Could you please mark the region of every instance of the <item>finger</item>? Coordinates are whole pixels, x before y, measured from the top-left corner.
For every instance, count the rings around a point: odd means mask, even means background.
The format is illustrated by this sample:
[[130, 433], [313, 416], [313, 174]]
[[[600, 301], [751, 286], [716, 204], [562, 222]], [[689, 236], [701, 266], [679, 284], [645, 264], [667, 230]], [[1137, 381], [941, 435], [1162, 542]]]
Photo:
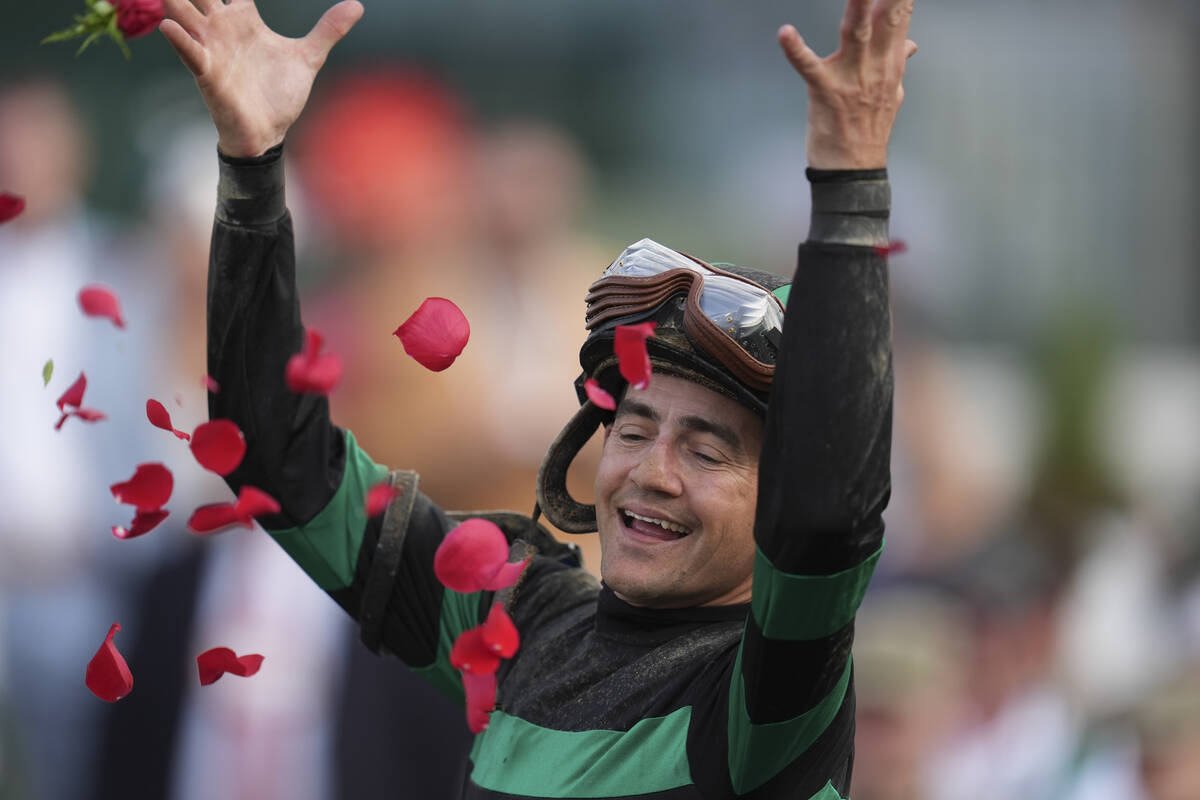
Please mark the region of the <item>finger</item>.
[[224, 5], [220, 0], [190, 0], [198, 9], [206, 15], [214, 8], [219, 5]]
[[326, 11], [304, 40], [312, 60], [319, 65], [323, 63], [331, 48], [346, 35], [362, 16], [364, 11], [362, 4], [356, 0], [344, 0]]
[[171, 19], [164, 19], [160, 24], [159, 29], [185, 65], [195, 76], [200, 76], [207, 70], [208, 64], [207, 52], [201, 44], [194, 39], [175, 21]]
[[820, 57], [808, 46], [795, 28], [791, 25], [784, 25], [779, 29], [777, 37], [785, 56], [797, 72], [807, 81], [811, 81], [815, 79], [822, 66]]
[[870, 8], [872, 0], [847, 0], [841, 27], [841, 49], [848, 57], [854, 57], [863, 52], [872, 35]]
[[910, 21], [913, 11], [913, 0], [880, 0], [873, 17], [872, 34], [873, 49], [877, 52], [886, 52], [906, 41]]
[[205, 21], [204, 15], [188, 0], [164, 0], [164, 13], [166, 18], [176, 21], [180, 25], [194, 38], [200, 39], [200, 31]]

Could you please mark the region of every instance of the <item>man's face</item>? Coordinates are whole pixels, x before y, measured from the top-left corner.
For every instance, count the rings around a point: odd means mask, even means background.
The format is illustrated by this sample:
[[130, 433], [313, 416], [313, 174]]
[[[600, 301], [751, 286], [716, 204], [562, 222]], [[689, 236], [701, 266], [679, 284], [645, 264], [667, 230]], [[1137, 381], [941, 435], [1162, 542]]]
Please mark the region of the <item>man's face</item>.
[[646, 390], [629, 389], [617, 409], [613, 425], [607, 430], [595, 482], [597, 518], [602, 552], [601, 575], [618, 596], [635, 605], [660, 608], [743, 603], [750, 599], [754, 554], [753, 531], [762, 423], [749, 409], [711, 390], [681, 378], [655, 374]]

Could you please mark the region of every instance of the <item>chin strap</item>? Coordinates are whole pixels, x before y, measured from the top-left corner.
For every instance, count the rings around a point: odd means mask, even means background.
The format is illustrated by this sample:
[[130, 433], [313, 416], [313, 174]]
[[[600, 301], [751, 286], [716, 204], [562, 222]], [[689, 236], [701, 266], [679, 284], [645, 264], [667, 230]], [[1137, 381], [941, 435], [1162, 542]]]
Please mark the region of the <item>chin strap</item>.
[[611, 413], [586, 401], [559, 434], [550, 447], [538, 473], [536, 490], [537, 506], [549, 522], [566, 533], [589, 533], [597, 530], [595, 505], [580, 503], [571, 496], [566, 486], [566, 478], [569, 467], [582, 448]]

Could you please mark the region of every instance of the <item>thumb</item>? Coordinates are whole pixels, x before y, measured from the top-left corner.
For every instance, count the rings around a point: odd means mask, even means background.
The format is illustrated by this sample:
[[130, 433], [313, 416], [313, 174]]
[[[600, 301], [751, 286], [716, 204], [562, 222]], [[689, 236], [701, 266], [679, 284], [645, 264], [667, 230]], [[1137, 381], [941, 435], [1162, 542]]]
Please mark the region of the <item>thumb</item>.
[[327, 10], [304, 39], [305, 44], [311, 57], [318, 64], [323, 64], [329, 52], [336, 43], [342, 39], [364, 14], [364, 8], [358, 0], [343, 0]]
[[784, 54], [795, 70], [807, 81], [814, 77], [821, 67], [820, 58], [806, 43], [794, 27], [790, 25], [784, 25], [779, 29], [777, 37]]

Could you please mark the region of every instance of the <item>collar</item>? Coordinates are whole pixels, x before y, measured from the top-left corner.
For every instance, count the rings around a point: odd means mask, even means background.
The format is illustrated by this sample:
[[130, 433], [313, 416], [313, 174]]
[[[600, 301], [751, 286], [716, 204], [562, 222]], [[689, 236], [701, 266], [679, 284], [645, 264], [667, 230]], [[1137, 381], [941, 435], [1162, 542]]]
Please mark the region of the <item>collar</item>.
[[598, 635], [610, 638], [627, 640], [632, 639], [651, 645], [659, 644], [694, 629], [715, 623], [730, 622], [743, 624], [750, 610], [750, 603], [734, 605], [657, 609], [634, 606], [617, 597], [608, 584], [602, 584], [597, 606], [595, 631]]

